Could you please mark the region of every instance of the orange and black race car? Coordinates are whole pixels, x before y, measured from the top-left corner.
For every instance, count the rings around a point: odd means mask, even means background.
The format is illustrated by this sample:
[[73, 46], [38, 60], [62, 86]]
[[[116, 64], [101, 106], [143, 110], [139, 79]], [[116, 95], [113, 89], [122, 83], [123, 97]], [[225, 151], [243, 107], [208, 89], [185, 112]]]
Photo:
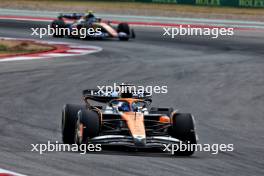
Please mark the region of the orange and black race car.
[[116, 38], [120, 40], [126, 41], [132, 38], [135, 38], [135, 34], [134, 30], [130, 28], [129, 24], [124, 22], [120, 23], [116, 26], [112, 25], [110, 21], [104, 21], [100, 18], [95, 17], [93, 13], [89, 12], [88, 14], [82, 13], [81, 13], [59, 14], [58, 18], [51, 23], [51, 28], [52, 28], [57, 32], [53, 33], [53, 37], [62, 37], [66, 36], [75, 38], [98, 39]]
[[[95, 89], [83, 90], [83, 98], [85, 102], [85, 105], [78, 105], [68, 104], [64, 105], [62, 113], [62, 134], [63, 142], [67, 144], [76, 144], [80, 145], [84, 143], [91, 143], [105, 145], [119, 145], [138, 148], [161, 148], [165, 145], [184, 143], [192, 144], [196, 144], [196, 138], [194, 118], [190, 113], [180, 113], [170, 108], [165, 108], [149, 107], [152, 101], [150, 95], [146, 93], [139, 94], [130, 92], [104, 94]], [[192, 155], [195, 151], [189, 150], [187, 151], [175, 152], [175, 154], [185, 155], [187, 156]], [[90, 104], [89, 100], [105, 103], [105, 106], [94, 106]]]

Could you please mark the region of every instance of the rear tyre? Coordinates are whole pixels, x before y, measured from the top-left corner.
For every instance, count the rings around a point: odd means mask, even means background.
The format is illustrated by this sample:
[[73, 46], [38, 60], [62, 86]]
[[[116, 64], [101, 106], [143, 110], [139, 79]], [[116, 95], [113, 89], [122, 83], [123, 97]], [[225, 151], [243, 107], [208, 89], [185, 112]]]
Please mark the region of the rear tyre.
[[[117, 28], [117, 31], [119, 34], [119, 40], [124, 41], [128, 41], [129, 39], [130, 33], [130, 29], [128, 24], [126, 23], [120, 23]], [[121, 35], [120, 34], [121, 33], [125, 33], [126, 35], [125, 36]]]
[[[197, 144], [196, 137], [195, 129], [195, 125], [194, 120], [192, 115], [187, 113], [186, 114], [182, 113], [177, 113], [173, 115], [172, 120], [172, 127], [169, 133], [171, 136], [180, 140], [184, 143], [187, 144]], [[185, 156], [189, 156], [193, 154], [194, 152], [195, 151], [191, 149], [191, 150], [180, 151], [176, 151], [175, 154], [178, 155]]]
[[61, 124], [62, 132], [62, 139], [63, 143], [68, 144], [74, 144], [75, 130], [76, 123], [77, 119], [77, 114], [80, 109], [85, 109], [85, 106], [79, 105], [67, 104], [63, 106], [62, 113], [62, 126]]
[[78, 119], [76, 124], [75, 133], [75, 143], [79, 145], [83, 143], [89, 142], [88, 141], [89, 139], [95, 137], [99, 135], [100, 125], [99, 114], [91, 110], [80, 110], [78, 113]]
[[[65, 22], [62, 20], [55, 20], [51, 23], [51, 27], [56, 30], [57, 29], [65, 28], [66, 26]], [[53, 37], [64, 37], [63, 34], [59, 34], [55, 32], [53, 35]]]

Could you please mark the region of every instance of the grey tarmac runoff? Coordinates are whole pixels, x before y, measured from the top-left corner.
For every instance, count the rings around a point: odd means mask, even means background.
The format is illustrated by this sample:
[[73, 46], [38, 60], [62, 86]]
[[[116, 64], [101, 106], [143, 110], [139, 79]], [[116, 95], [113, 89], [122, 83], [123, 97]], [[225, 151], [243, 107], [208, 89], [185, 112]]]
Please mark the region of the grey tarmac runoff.
[[[264, 127], [264, 107], [264, 66], [263, 51], [264, 37], [263, 32], [249, 30], [236, 32], [234, 36], [216, 38], [183, 36], [172, 39], [162, 37], [162, 28], [136, 27], [137, 39], [125, 42], [111, 40], [101, 41], [90, 41], [44, 37], [44, 41], [53, 41], [70, 42], [82, 45], [91, 45], [103, 48], [101, 52], [87, 55], [0, 63], [0, 132], [0, 168], [28, 175], [40, 176], [47, 175], [57, 176], [74, 175], [87, 175], [94, 176], [115, 175], [130, 176], [137, 175], [142, 176], [165, 175], [204, 176], [219, 175], [245, 176], [250, 175], [259, 176], [264, 175], [263, 163], [264, 159]], [[50, 141], [61, 141], [60, 119], [62, 105], [68, 102], [81, 103], [81, 90], [107, 84], [112, 86], [113, 82], [129, 82], [144, 85], [168, 85], [168, 94], [152, 96], [154, 105], [166, 107], [172, 105], [183, 112], [191, 112], [196, 118], [199, 143], [220, 143], [234, 143], [234, 152], [221, 152], [217, 155], [213, 155], [207, 152], [197, 152], [191, 157], [174, 157], [165, 153], [120, 151], [105, 151], [83, 155], [72, 152], [52, 152], [41, 155], [31, 151], [30, 144], [43, 143]], [[30, 35], [30, 27], [44, 26], [49, 23], [5, 20], [0, 20], [0, 37], [34, 38]]]

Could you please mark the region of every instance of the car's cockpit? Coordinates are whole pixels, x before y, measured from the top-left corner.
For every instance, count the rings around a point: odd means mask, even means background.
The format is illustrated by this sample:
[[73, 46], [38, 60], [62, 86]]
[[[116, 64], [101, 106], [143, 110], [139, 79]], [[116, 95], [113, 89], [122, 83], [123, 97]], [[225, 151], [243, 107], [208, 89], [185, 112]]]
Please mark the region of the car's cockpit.
[[115, 99], [109, 102], [106, 107], [106, 111], [119, 112], [141, 112], [145, 114], [148, 113], [148, 108], [147, 110], [148, 105], [147, 102], [146, 102], [142, 100], [130, 98], [124, 99], [120, 98], [122, 99]]

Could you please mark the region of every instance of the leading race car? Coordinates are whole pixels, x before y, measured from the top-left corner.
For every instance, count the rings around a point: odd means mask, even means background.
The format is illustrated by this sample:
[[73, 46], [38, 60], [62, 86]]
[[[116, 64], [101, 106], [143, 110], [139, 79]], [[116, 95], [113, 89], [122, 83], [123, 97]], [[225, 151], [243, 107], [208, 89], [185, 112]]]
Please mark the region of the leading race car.
[[[128, 92], [118, 93], [114, 92], [110, 94], [106, 94], [94, 89], [83, 90], [83, 98], [85, 102], [85, 105], [78, 105], [68, 104], [64, 105], [62, 112], [62, 139], [65, 144], [76, 144], [80, 145], [84, 143], [87, 144], [91, 143], [96, 144], [106, 145], [125, 146], [139, 148], [161, 148], [165, 145], [172, 145], [182, 143], [197, 144], [194, 119], [192, 115], [188, 113], [181, 113], [170, 108], [149, 107], [152, 101], [150, 95], [146, 93], [139, 94], [134, 92]], [[180, 155], [189, 156], [193, 154], [194, 150], [186, 150], [184, 151], [177, 151], [173, 154]], [[95, 106], [90, 104], [89, 100], [106, 103], [106, 106]]]
[[57, 19], [52, 22], [51, 24], [51, 28], [58, 32], [53, 33], [53, 37], [63, 37], [65, 36], [77, 38], [100, 39], [112, 38], [116, 38], [123, 41], [126, 41], [132, 38], [135, 38], [135, 33], [133, 29], [130, 29], [130, 26], [126, 23], [123, 22], [117, 25], [118, 26], [113, 26], [110, 21], [106, 22], [99, 18], [96, 18], [92, 12], [87, 13], [89, 14], [80, 13], [60, 14]]

